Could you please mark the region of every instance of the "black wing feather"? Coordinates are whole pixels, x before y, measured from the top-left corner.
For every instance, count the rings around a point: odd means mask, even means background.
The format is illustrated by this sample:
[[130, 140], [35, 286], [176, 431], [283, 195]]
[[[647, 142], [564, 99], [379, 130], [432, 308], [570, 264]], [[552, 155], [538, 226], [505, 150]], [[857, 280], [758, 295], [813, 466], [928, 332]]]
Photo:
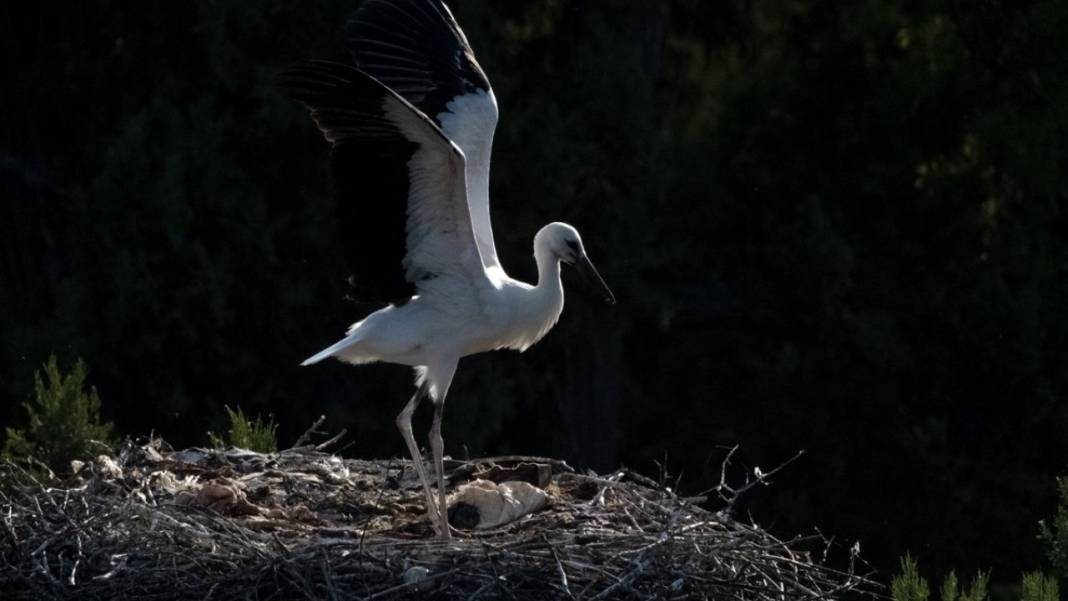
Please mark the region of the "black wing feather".
[[328, 61], [313, 61], [283, 73], [278, 83], [290, 97], [305, 104], [327, 140], [333, 143], [332, 157], [339, 235], [351, 272], [352, 296], [361, 301], [388, 302], [399, 305], [406, 303], [416, 291], [415, 282], [406, 281], [402, 264], [406, 253], [406, 220], [410, 181], [407, 164], [418, 146], [403, 137], [393, 124], [385, 119], [383, 104], [389, 92], [374, 78], [350, 66]]
[[439, 0], [366, 0], [346, 24], [346, 35], [350, 51], [359, 68], [375, 77], [440, 124], [437, 116], [446, 110], [446, 104], [458, 96], [482, 90], [490, 91], [490, 84], [464, 34], [444, 3]]

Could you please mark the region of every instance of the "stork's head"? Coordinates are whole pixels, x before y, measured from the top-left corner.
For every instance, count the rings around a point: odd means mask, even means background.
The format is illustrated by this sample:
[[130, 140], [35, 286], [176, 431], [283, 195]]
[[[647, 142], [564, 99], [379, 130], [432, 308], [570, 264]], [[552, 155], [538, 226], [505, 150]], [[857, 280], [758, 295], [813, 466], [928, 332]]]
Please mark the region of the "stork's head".
[[599, 274], [587, 255], [580, 235], [574, 227], [568, 224], [560, 222], [554, 222], [543, 227], [535, 236], [535, 255], [548, 254], [547, 258], [575, 266], [580, 275], [589, 283], [600, 290], [606, 302], [615, 304], [615, 297]]

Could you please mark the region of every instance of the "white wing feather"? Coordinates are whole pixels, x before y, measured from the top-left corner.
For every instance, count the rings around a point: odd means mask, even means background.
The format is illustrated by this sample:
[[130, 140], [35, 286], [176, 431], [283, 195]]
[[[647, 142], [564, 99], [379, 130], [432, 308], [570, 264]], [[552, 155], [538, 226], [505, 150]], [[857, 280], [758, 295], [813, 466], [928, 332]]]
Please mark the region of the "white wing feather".
[[468, 208], [465, 175], [465, 158], [461, 149], [447, 139], [416, 109], [392, 94], [385, 99], [383, 107], [386, 117], [397, 126], [406, 138], [419, 145], [408, 163], [410, 181], [407, 226], [407, 254], [404, 260], [407, 280], [415, 282], [419, 294], [453, 294], [466, 289], [469, 298], [477, 296], [477, 290], [488, 283], [472, 226], [472, 217]]
[[456, 97], [445, 106], [448, 110], [436, 116], [444, 134], [462, 150], [466, 160], [467, 197], [475, 239], [480, 251], [483, 265], [488, 269], [500, 267], [493, 236], [489, 202], [489, 182], [493, 137], [498, 118], [498, 106], [492, 90], [479, 90]]

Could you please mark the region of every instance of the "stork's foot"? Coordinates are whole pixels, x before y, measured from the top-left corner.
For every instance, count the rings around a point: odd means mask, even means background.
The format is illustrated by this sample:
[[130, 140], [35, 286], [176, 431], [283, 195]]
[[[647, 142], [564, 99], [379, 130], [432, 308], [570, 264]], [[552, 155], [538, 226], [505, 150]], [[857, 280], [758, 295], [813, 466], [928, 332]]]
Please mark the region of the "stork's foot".
[[444, 541], [452, 541], [452, 529], [449, 524], [447, 510], [444, 515], [438, 512], [439, 505], [436, 503], [430, 503], [428, 506], [428, 518], [433, 528], [438, 539]]
[[432, 491], [423, 497], [426, 504], [426, 518], [430, 523], [430, 527], [434, 529], [434, 537], [440, 540], [452, 540], [452, 533], [449, 524], [449, 518], [442, 519], [439, 511], [438, 496]]
[[451, 527], [448, 518], [448, 506], [446, 494], [443, 489], [439, 493], [438, 518], [439, 522], [439, 532], [442, 533], [441, 539], [446, 541], [451, 540]]

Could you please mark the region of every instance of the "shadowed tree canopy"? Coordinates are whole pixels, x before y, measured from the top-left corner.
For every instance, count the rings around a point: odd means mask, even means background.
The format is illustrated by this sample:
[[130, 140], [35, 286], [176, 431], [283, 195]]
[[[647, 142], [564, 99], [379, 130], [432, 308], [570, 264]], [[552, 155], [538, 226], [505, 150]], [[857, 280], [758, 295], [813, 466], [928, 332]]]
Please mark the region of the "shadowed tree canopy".
[[[544, 453], [605, 471], [623, 462], [648, 472], [657, 460], [695, 492], [717, 481], [723, 445], [741, 444], [749, 465], [772, 465], [803, 447], [810, 452], [746, 507], [758, 521], [786, 534], [818, 528], [861, 545], [879, 568], [909, 549], [934, 571], [987, 569], [1010, 581], [1040, 560], [1035, 523], [1055, 510], [1055, 482], [1068, 453], [1068, 154], [1068, 4], [1052, 1], [696, 2], [454, 0], [452, 6], [501, 102], [490, 191], [498, 253], [510, 274], [532, 280], [531, 238], [540, 224], [560, 218], [580, 228], [620, 301], [610, 311], [572, 284], [559, 328], [522, 357], [507, 352], [469, 358], [454, 384], [446, 424], [450, 454]], [[124, 434], [158, 432], [177, 445], [199, 444], [225, 420], [224, 403], [277, 417], [281, 439], [293, 438], [320, 414], [353, 433], [350, 453], [367, 457], [401, 455], [392, 417], [407, 398], [410, 375], [401, 367], [296, 366], [374, 306], [348, 302], [326, 149], [299, 104], [286, 100], [272, 84], [278, 71], [312, 56], [350, 61], [344, 26], [356, 0], [277, 6], [249, 0], [131, 5], [93, 0], [74, 5], [14, 3], [0, 9], [0, 426], [15, 422], [33, 387], [32, 373], [51, 354], [84, 358], [108, 419]]]

